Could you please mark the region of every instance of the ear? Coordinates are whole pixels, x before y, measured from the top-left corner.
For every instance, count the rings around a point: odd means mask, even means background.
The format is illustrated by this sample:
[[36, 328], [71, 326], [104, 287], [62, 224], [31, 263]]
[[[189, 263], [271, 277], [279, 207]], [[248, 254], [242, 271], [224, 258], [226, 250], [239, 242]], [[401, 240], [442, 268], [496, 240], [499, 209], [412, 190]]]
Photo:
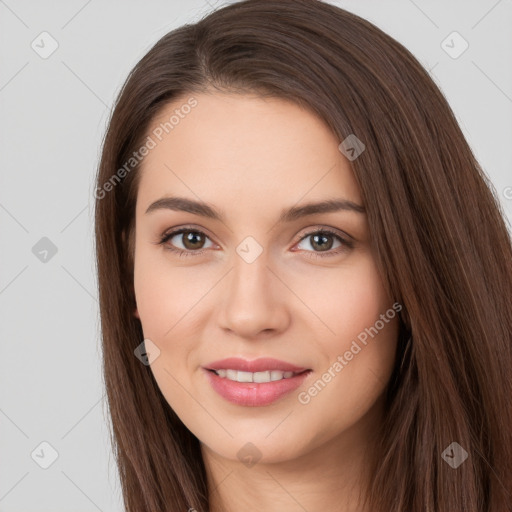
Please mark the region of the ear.
[[138, 310], [136, 307], [133, 313], [134, 317], [135, 317], [140, 320], [140, 316], [139, 315]]

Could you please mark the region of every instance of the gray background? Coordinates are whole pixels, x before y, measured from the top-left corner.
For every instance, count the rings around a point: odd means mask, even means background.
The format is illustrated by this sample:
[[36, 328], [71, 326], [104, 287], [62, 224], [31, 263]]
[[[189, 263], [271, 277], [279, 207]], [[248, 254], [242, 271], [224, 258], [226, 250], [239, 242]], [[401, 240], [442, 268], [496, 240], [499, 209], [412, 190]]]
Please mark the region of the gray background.
[[[0, 291], [2, 356], [0, 360], [0, 511], [122, 511], [119, 485], [109, 446], [100, 365], [98, 309], [93, 252], [93, 179], [110, 106], [129, 70], [162, 35], [187, 22], [193, 22], [223, 2], [154, 0], [150, 2], [105, 0], [41, 1], [0, 0], [0, 152], [1, 166], [0, 199]], [[347, 0], [333, 3], [367, 18], [409, 48], [430, 72], [447, 97], [474, 152], [494, 184], [508, 217], [512, 219], [512, 0], [489, 1]], [[442, 41], [455, 30], [470, 44], [468, 50], [454, 59], [442, 48]], [[30, 46], [34, 40], [39, 52], [49, 50], [51, 41], [38, 36], [46, 30], [60, 46], [45, 60]], [[59, 456], [46, 470], [39, 466], [52, 463], [52, 449], [39, 443], [48, 442]], [[448, 39], [452, 54], [461, 48], [461, 41]], [[50, 244], [58, 250], [52, 254]]]

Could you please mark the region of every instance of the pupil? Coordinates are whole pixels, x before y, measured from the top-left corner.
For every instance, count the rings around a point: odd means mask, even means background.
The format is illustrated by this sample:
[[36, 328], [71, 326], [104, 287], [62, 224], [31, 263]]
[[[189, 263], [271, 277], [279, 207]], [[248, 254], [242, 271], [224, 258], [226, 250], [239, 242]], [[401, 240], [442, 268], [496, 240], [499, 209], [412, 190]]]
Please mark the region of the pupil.
[[319, 238], [324, 240], [329, 239], [329, 235], [313, 235], [313, 246], [318, 245], [321, 250], [328, 250], [331, 248], [332, 244], [332, 239], [330, 245], [328, 242], [326, 248], [325, 244], [318, 243]]
[[199, 233], [190, 231], [185, 233], [185, 242], [186, 240], [185, 246], [190, 245], [192, 245], [192, 247], [188, 247], [193, 249], [199, 247], [195, 247], [198, 242], [200, 246], [201, 244], [201, 239], [200, 241], [201, 236]]

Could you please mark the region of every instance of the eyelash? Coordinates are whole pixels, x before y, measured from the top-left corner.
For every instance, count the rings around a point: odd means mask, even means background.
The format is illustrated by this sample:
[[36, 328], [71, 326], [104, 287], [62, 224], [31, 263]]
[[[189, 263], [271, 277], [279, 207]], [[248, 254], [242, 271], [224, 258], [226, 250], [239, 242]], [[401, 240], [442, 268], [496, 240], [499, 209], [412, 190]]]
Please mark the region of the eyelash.
[[[310, 232], [304, 235], [297, 243], [297, 244], [314, 235], [330, 235], [336, 238], [341, 242], [342, 246], [338, 248], [334, 251], [330, 250], [324, 253], [316, 251], [306, 251], [312, 259], [338, 256], [340, 254], [354, 248], [354, 243], [346, 238], [342, 237], [336, 232], [327, 228], [322, 228], [315, 231]], [[197, 229], [184, 227], [169, 233], [165, 233], [157, 244], [165, 247], [165, 249], [174, 253], [179, 257], [199, 256], [209, 249], [204, 249], [196, 251], [188, 250], [184, 250], [164, 245], [175, 236], [186, 232], [190, 232], [203, 235], [208, 238], [206, 234]]]

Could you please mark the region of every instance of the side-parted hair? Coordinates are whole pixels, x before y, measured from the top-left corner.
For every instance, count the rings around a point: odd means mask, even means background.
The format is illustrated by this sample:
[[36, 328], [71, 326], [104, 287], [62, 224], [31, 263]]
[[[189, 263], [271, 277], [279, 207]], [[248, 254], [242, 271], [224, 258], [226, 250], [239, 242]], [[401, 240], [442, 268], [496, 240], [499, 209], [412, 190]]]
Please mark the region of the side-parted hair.
[[[209, 508], [207, 481], [198, 440], [184, 425], [163, 397], [149, 367], [140, 363], [133, 351], [144, 340], [140, 321], [132, 315], [136, 306], [133, 285], [134, 221], [140, 163], [122, 174], [118, 172], [143, 144], [153, 119], [169, 102], [210, 91], [284, 98], [312, 111], [325, 122], [340, 142], [353, 133], [365, 144], [366, 150], [350, 164], [358, 183], [368, 218], [372, 247], [386, 290], [403, 306], [395, 367], [387, 389], [386, 418], [380, 429], [379, 451], [368, 464], [372, 474], [366, 497], [373, 512], [510, 512], [512, 504], [512, 243], [495, 190], [475, 158], [446, 100], [427, 72], [407, 49], [368, 21], [335, 6], [316, 0], [248, 0], [223, 7], [193, 24], [183, 26], [163, 36], [131, 71], [117, 98], [105, 137], [97, 179], [95, 226], [103, 353], [103, 371], [112, 426], [111, 434], [127, 512], [207, 512]], [[468, 457], [457, 469], [446, 463], [441, 454], [454, 441], [468, 453]], [[123, 178], [109, 188], [103, 186], [116, 174]]]

